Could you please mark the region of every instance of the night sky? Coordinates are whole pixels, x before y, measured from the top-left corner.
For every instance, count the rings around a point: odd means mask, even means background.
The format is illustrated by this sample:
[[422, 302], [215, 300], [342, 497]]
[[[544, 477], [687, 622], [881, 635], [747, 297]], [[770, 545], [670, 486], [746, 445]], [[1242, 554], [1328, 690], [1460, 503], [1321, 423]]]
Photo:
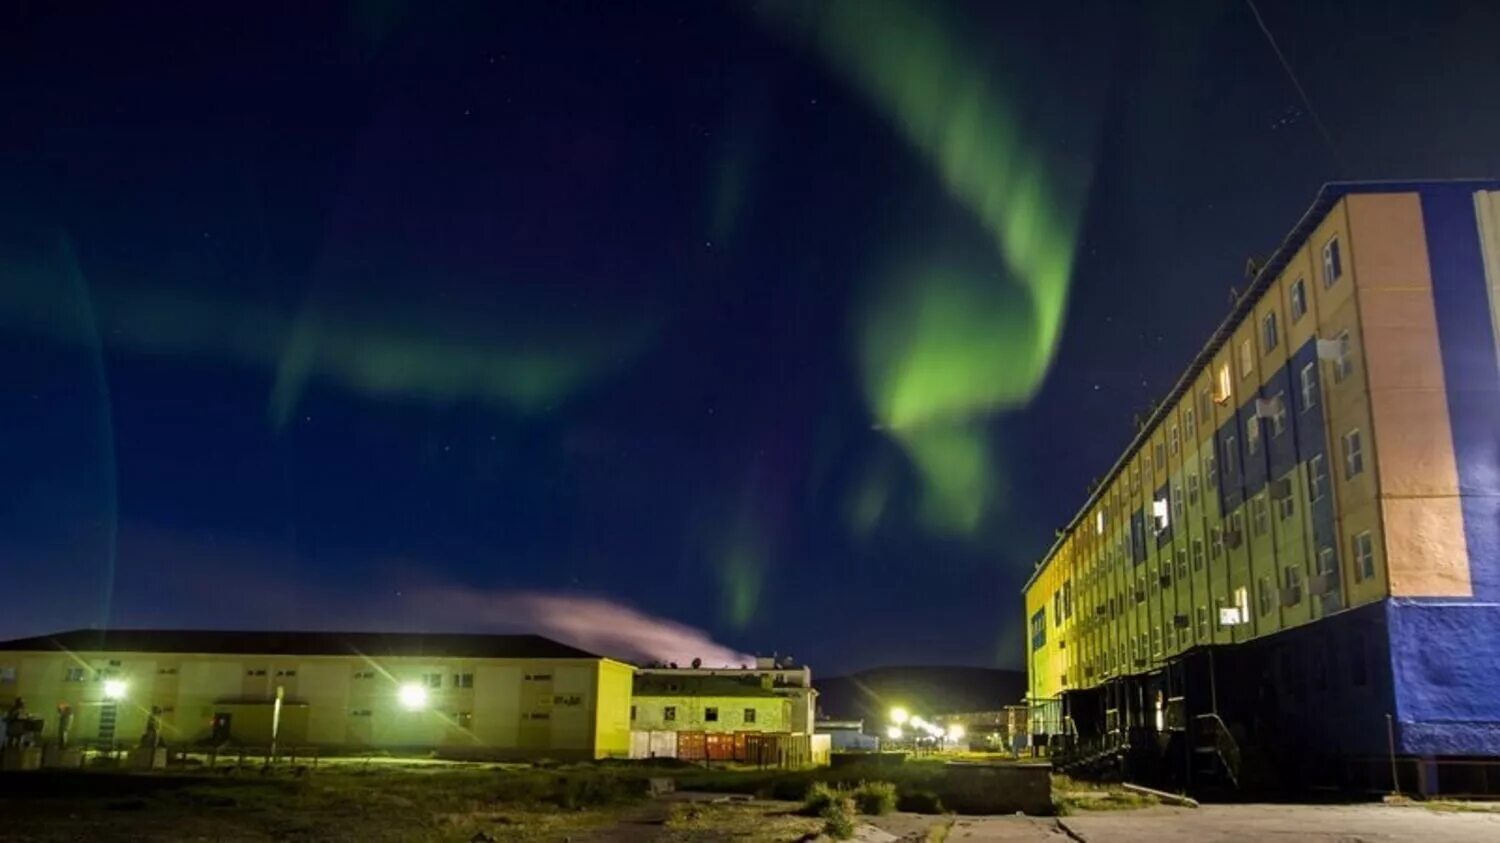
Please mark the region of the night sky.
[[1500, 3], [1260, 2], [1258, 7], [1311, 102], [1310, 112], [1245, 3], [794, 3], [370, 3], [105, 5], [11, 2], [0, 21], [0, 638], [87, 625], [540, 631], [624, 656], [728, 660], [777, 650], [826, 674], [890, 663], [1020, 664], [1023, 580], [1132, 433], [1131, 418], [1161, 396], [1225, 313], [1249, 257], [1269, 254], [1326, 180], [1500, 176]]

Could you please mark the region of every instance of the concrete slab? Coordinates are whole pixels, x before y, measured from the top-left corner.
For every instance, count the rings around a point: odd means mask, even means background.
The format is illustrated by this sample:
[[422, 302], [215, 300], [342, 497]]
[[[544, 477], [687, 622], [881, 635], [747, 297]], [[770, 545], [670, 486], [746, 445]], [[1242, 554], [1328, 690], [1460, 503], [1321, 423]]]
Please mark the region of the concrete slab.
[[1059, 819], [1083, 843], [1255, 843], [1269, 839], [1334, 843], [1420, 840], [1424, 843], [1469, 843], [1473, 841], [1500, 840], [1500, 814], [1481, 812], [1438, 812], [1420, 806], [1354, 805], [1252, 805], [1207, 805], [1194, 809], [1161, 806], [1131, 811], [1085, 812]]

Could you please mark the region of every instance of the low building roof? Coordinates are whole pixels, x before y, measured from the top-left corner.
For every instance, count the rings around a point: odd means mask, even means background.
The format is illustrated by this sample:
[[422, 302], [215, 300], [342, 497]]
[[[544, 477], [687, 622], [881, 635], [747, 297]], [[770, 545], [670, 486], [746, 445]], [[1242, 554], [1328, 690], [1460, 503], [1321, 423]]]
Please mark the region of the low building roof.
[[[639, 676], [635, 679], [633, 692], [635, 697], [742, 697], [777, 698], [786, 696], [760, 684], [733, 677], [694, 677], [670, 678], [657, 675]], [[797, 686], [781, 686], [786, 690], [803, 690]]]
[[274, 655], [410, 657], [545, 659], [601, 659], [598, 655], [538, 635], [528, 634], [506, 635], [456, 633], [397, 633], [371, 632], [271, 631], [116, 629], [81, 629], [0, 642], [0, 651], [143, 652], [154, 653], [216, 653], [240, 655]]

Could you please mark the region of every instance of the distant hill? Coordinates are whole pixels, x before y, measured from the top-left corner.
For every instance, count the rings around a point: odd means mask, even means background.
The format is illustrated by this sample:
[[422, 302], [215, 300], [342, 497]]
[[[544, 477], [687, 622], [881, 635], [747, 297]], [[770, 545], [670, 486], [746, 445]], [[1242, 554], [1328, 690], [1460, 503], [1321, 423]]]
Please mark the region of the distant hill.
[[1024, 671], [971, 667], [943, 666], [894, 666], [871, 669], [844, 676], [815, 679], [814, 684], [819, 693], [817, 704], [822, 716], [831, 719], [866, 719], [868, 732], [873, 724], [883, 723], [890, 707], [900, 705], [915, 713], [937, 714], [994, 710], [1020, 702], [1025, 695], [1026, 681]]

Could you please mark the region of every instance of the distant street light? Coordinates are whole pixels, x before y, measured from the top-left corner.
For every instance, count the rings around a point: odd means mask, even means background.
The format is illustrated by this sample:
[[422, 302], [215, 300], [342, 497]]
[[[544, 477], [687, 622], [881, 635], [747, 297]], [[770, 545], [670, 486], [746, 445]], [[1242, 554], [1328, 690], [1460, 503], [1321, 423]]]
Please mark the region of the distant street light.
[[410, 683], [402, 686], [399, 691], [398, 698], [402, 706], [408, 710], [415, 711], [425, 709], [428, 703], [428, 694], [426, 689], [422, 684]]
[[893, 707], [890, 712], [889, 717], [892, 723], [899, 727], [905, 724], [909, 718], [908, 712], [903, 707]]
[[895, 741], [901, 740], [903, 736], [903, 731], [899, 726], [893, 725], [888, 727], [886, 734], [889, 739]]
[[103, 686], [103, 694], [106, 699], [112, 701], [118, 701], [124, 699], [127, 693], [128, 687], [127, 683], [121, 679], [106, 679]]
[[950, 741], [959, 742], [964, 738], [966, 733], [964, 727], [960, 724], [955, 723], [950, 725], [947, 730], [947, 736]]

